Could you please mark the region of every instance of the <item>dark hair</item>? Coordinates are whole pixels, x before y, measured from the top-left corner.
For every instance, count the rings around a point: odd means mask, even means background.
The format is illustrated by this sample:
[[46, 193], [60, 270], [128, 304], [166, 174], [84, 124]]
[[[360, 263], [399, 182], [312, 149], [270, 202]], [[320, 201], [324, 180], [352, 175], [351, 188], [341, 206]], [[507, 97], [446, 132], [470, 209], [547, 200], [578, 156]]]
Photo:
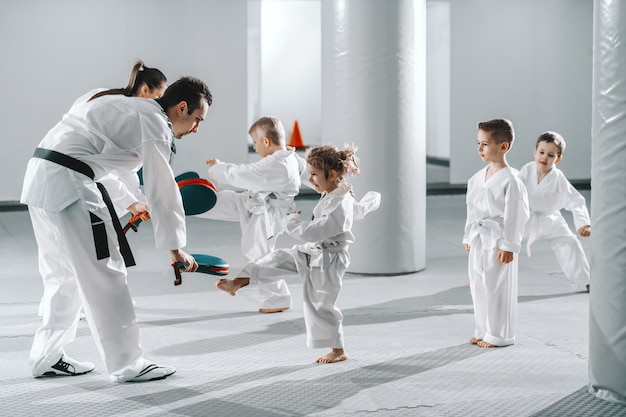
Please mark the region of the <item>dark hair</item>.
[[540, 142], [554, 143], [557, 147], [559, 156], [563, 154], [566, 147], [566, 142], [562, 135], [552, 131], [548, 131], [543, 133], [538, 137], [535, 148], [537, 148]]
[[165, 111], [183, 101], [187, 102], [189, 116], [197, 109], [201, 108], [202, 101], [206, 101], [209, 107], [212, 103], [212, 96], [207, 85], [201, 80], [195, 77], [185, 76], [177, 80], [166, 89], [162, 97], [156, 99]]
[[515, 134], [512, 122], [506, 119], [494, 119], [492, 120], [478, 123], [478, 129], [490, 133], [492, 139], [498, 144], [505, 143], [503, 142], [509, 143], [510, 147], [512, 146], [515, 138]]
[[346, 144], [343, 150], [339, 150], [337, 147], [328, 145], [314, 147], [309, 149], [306, 158], [307, 163], [313, 167], [322, 171], [327, 179], [331, 170], [337, 171], [337, 182], [342, 181], [346, 175], [359, 175], [358, 159], [356, 153], [357, 148]]
[[268, 137], [274, 145], [285, 145], [285, 133], [284, 128], [281, 122], [278, 118], [271, 116], [265, 116], [267, 117], [262, 117], [253, 123], [250, 128], [248, 133], [251, 134], [257, 129], [262, 131], [264, 136]]
[[107, 95], [123, 95], [129, 97], [136, 96], [138, 91], [144, 83], [150, 90], [161, 88], [167, 81], [165, 75], [159, 70], [155, 68], [146, 67], [143, 61], [139, 59], [132, 69], [128, 85], [123, 88], [110, 89], [97, 93], [88, 100], [89, 101]]

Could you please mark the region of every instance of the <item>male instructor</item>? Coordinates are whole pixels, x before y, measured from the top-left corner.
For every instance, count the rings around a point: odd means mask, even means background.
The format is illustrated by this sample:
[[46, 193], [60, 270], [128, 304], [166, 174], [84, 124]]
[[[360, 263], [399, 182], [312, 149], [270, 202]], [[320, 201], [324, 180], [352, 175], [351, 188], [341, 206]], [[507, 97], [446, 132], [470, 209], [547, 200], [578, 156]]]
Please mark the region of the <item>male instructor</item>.
[[[31, 371], [35, 377], [84, 374], [95, 369], [93, 364], [72, 359], [65, 354], [64, 347], [75, 339], [80, 310], [83, 303], [91, 331], [112, 382], [162, 380], [175, 372], [175, 368], [156, 364], [143, 358], [138, 326], [126, 279], [128, 266], [134, 265], [131, 252], [122, 232], [112, 201], [127, 201], [128, 210], [135, 214], [142, 213], [153, 221], [157, 249], [170, 249], [173, 262], [182, 262], [188, 272], [198, 268], [195, 259], [180, 249], [186, 245], [185, 215], [179, 190], [169, 163], [173, 140], [197, 131], [212, 102], [212, 96], [205, 83], [195, 77], [183, 77], [168, 87], [162, 98], [153, 100], [115, 95], [103, 97], [74, 106], [42, 140], [28, 164], [20, 201], [28, 205], [40, 257], [40, 272], [43, 278], [44, 292], [42, 299], [43, 324], [36, 332], [30, 354]], [[136, 200], [126, 187], [104, 186], [114, 178], [123, 178], [136, 173], [142, 167], [147, 205]]]

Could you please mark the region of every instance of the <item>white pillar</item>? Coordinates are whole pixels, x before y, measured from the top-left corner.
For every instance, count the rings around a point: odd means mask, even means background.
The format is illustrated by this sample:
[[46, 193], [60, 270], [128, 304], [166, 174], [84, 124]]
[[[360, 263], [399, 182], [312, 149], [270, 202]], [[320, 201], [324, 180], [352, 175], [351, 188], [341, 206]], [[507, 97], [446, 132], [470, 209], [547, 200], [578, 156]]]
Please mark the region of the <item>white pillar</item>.
[[361, 161], [361, 175], [351, 179], [358, 199], [369, 189], [382, 193], [382, 202], [379, 210], [354, 225], [356, 243], [349, 248], [352, 257], [351, 272], [374, 274], [402, 274], [418, 271], [425, 267], [426, 165], [425, 159], [426, 129], [425, 103], [426, 12], [426, 0], [322, 0], [322, 143], [340, 146], [351, 142], [358, 146], [357, 154]]
[[590, 300], [590, 330], [589, 391], [597, 397], [613, 402], [626, 403], [626, 179], [626, 53], [626, 4], [621, 0], [594, 0], [593, 80], [592, 89], [592, 146], [591, 199], [592, 251], [591, 264], [592, 270]]

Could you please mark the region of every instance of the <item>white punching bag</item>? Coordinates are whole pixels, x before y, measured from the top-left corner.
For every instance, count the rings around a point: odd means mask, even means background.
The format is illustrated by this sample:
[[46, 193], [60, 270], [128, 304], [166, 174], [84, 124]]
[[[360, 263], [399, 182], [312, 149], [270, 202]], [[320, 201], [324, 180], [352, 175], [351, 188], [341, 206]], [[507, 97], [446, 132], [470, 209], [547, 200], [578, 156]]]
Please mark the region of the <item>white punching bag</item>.
[[590, 292], [590, 325], [589, 393], [612, 402], [626, 403], [626, 86], [626, 3], [621, 0], [595, 0], [594, 5], [592, 112], [591, 231], [592, 248]]
[[350, 272], [383, 275], [405, 274], [425, 269], [426, 150], [426, 4], [424, 0], [322, 0], [322, 143], [343, 147], [345, 143], [356, 144], [361, 170], [359, 177], [350, 177], [357, 199], [370, 190], [380, 192], [382, 196], [381, 207], [353, 225], [356, 242], [350, 246], [351, 261]]

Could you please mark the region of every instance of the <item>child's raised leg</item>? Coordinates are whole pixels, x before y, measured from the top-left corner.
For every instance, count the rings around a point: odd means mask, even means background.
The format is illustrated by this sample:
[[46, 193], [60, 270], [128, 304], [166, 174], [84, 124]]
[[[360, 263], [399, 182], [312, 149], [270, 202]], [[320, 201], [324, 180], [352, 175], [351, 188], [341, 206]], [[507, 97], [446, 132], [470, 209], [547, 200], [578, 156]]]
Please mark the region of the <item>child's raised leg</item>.
[[317, 359], [315, 363], [325, 364], [334, 363], [347, 360], [348, 358], [343, 348], [333, 348], [331, 352], [324, 356]]
[[250, 284], [250, 277], [237, 277], [231, 280], [223, 278], [218, 280], [215, 284], [217, 288], [226, 292], [235, 297], [237, 291], [241, 288]]
[[283, 307], [281, 308], [268, 308], [270, 309], [260, 308], [259, 311], [260, 313], [269, 314], [277, 313], [285, 311], [289, 309], [289, 307]]

